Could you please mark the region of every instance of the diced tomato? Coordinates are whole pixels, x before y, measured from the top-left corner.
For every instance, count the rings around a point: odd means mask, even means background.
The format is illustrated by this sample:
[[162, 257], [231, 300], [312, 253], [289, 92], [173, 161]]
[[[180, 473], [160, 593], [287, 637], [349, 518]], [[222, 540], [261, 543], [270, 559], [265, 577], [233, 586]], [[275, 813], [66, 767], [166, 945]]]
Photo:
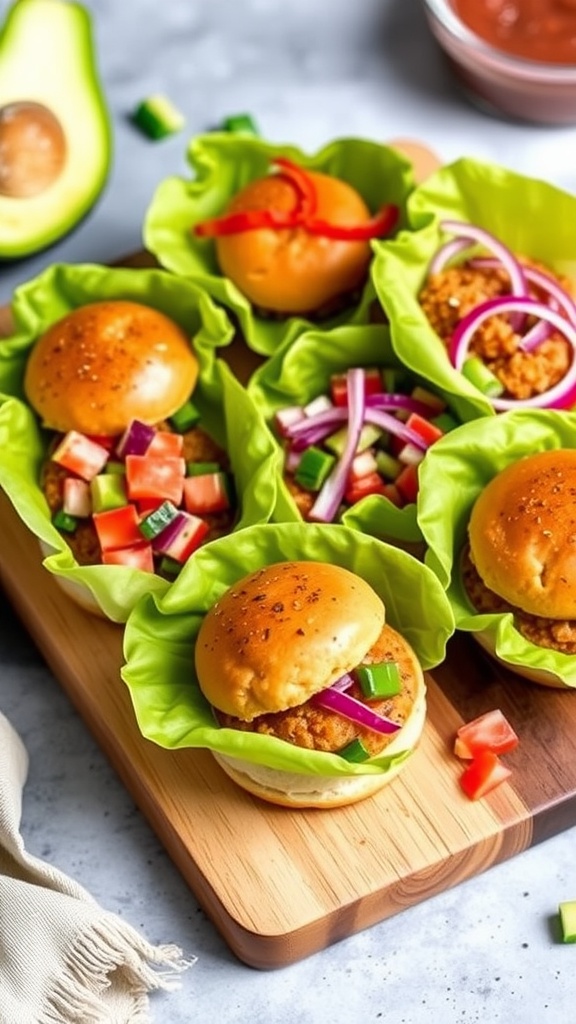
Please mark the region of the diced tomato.
[[460, 777], [460, 785], [464, 793], [472, 800], [480, 799], [511, 776], [511, 770], [501, 762], [498, 755], [489, 750], [483, 750], [473, 758]]
[[201, 518], [186, 512], [180, 512], [177, 520], [172, 523], [154, 539], [153, 544], [154, 549], [158, 554], [165, 555], [182, 564], [187, 560], [190, 556], [201, 544], [209, 529], [209, 524]]
[[351, 506], [366, 496], [385, 493], [387, 486], [378, 473], [370, 473], [361, 478], [352, 481], [346, 490], [344, 495], [346, 502]]
[[278, 411], [275, 415], [275, 422], [278, 433], [281, 437], [286, 437], [288, 429], [296, 423], [303, 419], [305, 415], [304, 409], [300, 406], [286, 407]]
[[157, 430], [154, 435], [146, 451], [146, 455], [151, 455], [165, 457], [178, 457], [182, 455], [184, 443], [184, 439], [183, 435], [176, 432]]
[[102, 553], [102, 564], [122, 565], [153, 573], [154, 569], [153, 551], [150, 543], [141, 543], [126, 547], [110, 550], [104, 550]]
[[411, 503], [415, 502], [417, 497], [419, 484], [418, 479], [418, 464], [407, 464], [401, 471], [396, 478], [394, 482], [397, 489], [406, 503]]
[[395, 505], [400, 508], [402, 508], [404, 504], [403, 498], [394, 483], [386, 483], [383, 493], [383, 496], [387, 498]]
[[157, 497], [153, 498], [144, 498], [137, 500], [136, 505], [137, 509], [140, 516], [143, 516], [159, 508], [164, 503], [164, 499]]
[[227, 485], [225, 472], [215, 472], [186, 478], [184, 482], [183, 497], [185, 507], [188, 512], [198, 515], [223, 511], [230, 507], [230, 500]]
[[351, 464], [348, 476], [348, 482], [350, 483], [370, 474], [378, 473], [378, 465], [373, 452], [370, 448], [356, 454]]
[[139, 529], [139, 519], [137, 511], [134, 505], [128, 504], [117, 508], [94, 514], [93, 520], [102, 552], [128, 547], [142, 543], [142, 535]]
[[72, 430], [65, 435], [57, 446], [51, 457], [53, 461], [79, 476], [83, 479], [89, 481], [101, 471], [109, 457], [109, 451], [103, 446], [91, 440], [81, 433]]
[[[330, 395], [335, 406], [344, 407], [347, 405], [347, 380], [345, 372], [344, 374], [333, 374], [330, 379]], [[381, 371], [376, 367], [364, 369], [364, 390], [365, 396], [381, 393], [383, 389], [382, 376]]]
[[485, 713], [460, 727], [457, 731], [454, 747], [455, 755], [468, 760], [483, 751], [488, 750], [499, 755], [509, 752], [518, 746], [519, 740], [518, 736], [500, 709], [494, 709]]
[[151, 498], [159, 498], [172, 501], [176, 505], [180, 505], [182, 500], [185, 470], [185, 462], [183, 458], [175, 457], [166, 457], [145, 455], [127, 455], [126, 460], [126, 477], [129, 500], [137, 500]]
[[406, 422], [406, 426], [419, 435], [422, 439], [429, 446], [443, 436], [442, 430], [423, 416], [416, 413], [412, 413]]
[[105, 448], [110, 452], [115, 448], [116, 439], [114, 436], [104, 435], [86, 435], [92, 442], [97, 444]]
[[89, 482], [78, 477], [66, 477], [63, 484], [63, 510], [68, 514], [78, 518], [86, 518], [90, 516], [92, 512], [92, 505], [90, 487]]

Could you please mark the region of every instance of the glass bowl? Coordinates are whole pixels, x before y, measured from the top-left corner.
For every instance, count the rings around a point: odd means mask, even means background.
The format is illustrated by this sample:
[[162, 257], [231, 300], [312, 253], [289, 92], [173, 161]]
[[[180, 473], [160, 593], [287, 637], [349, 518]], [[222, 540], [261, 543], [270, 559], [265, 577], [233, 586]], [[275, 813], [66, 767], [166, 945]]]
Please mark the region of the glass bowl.
[[450, 0], [423, 0], [423, 8], [432, 34], [443, 51], [452, 71], [468, 96], [477, 105], [490, 112], [510, 119], [550, 125], [576, 124], [576, 64], [549, 64], [536, 60], [524, 59], [494, 48], [469, 29], [455, 11]]

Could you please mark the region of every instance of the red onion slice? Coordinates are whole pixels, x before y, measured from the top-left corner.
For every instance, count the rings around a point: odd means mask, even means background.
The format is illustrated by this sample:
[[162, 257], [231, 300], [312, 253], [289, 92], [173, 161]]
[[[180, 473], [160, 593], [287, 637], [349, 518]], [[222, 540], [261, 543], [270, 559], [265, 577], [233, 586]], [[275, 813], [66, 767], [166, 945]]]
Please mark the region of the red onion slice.
[[364, 420], [365, 406], [365, 374], [363, 369], [353, 368], [347, 371], [348, 419], [348, 429], [345, 449], [321, 489], [308, 515], [309, 520], [320, 522], [332, 522], [338, 512], [345, 490], [349, 469], [357, 449]]
[[455, 330], [449, 346], [449, 357], [454, 367], [461, 371], [468, 354], [471, 341], [475, 332], [483, 321], [492, 315], [504, 313], [517, 313], [534, 316], [548, 323], [567, 339], [573, 350], [573, 358], [567, 373], [554, 387], [529, 399], [509, 399], [488, 397], [495, 410], [502, 411], [519, 408], [542, 408], [565, 407], [567, 395], [576, 387], [576, 327], [560, 314], [545, 304], [529, 297], [508, 297], [504, 296], [485, 301], [460, 320]]
[[311, 702], [324, 709], [333, 711], [358, 724], [371, 729], [381, 734], [390, 734], [401, 730], [401, 725], [375, 712], [362, 702], [345, 692], [333, 687], [329, 687], [310, 697]]
[[520, 296], [526, 295], [527, 291], [526, 281], [523, 267], [511, 250], [492, 234], [486, 230], [471, 224], [447, 219], [440, 222], [440, 227], [444, 232], [452, 234], [460, 238], [464, 238], [479, 244], [493, 253], [498, 259], [510, 277], [510, 286], [512, 294]]
[[435, 254], [428, 268], [428, 274], [433, 275], [441, 272], [449, 261], [470, 247], [471, 241], [470, 237], [463, 237], [459, 236], [445, 243]]

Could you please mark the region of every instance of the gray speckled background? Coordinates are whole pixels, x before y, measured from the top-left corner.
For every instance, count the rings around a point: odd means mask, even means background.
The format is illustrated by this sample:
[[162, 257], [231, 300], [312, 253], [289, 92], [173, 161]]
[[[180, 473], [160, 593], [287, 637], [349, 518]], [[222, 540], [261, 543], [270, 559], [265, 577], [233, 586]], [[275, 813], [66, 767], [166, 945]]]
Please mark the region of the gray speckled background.
[[[560, 900], [576, 898], [576, 830], [565, 833], [475, 879], [289, 968], [264, 974], [238, 963], [209, 923], [4, 600], [0, 598], [0, 707], [21, 733], [30, 754], [30, 771], [24, 799], [23, 828], [28, 847], [76, 877], [106, 906], [145, 931], [154, 942], [175, 941], [199, 961], [183, 978], [182, 991], [153, 997], [154, 1021], [178, 1024], [210, 1018], [228, 1024], [287, 1024], [381, 1022], [388, 1024], [557, 1023], [572, 1018], [576, 986], [576, 947], [559, 944], [555, 916]], [[275, 0], [164, 0], [91, 0], [101, 69], [114, 122], [116, 149], [114, 170], [103, 198], [75, 233], [46, 253], [0, 270], [0, 301], [7, 302], [13, 289], [52, 261], [108, 261], [140, 247], [142, 217], [158, 182], [168, 174], [185, 172], [185, 140], [234, 112], [251, 111], [266, 136], [314, 150], [335, 136], [353, 134], [382, 139], [401, 136], [425, 139], [446, 161], [465, 154], [492, 159], [572, 189], [576, 186], [576, 128], [554, 129], [506, 124], [471, 107], [457, 92], [429, 37], [417, 0], [293, 0], [288, 4]], [[156, 91], [167, 93], [188, 118], [185, 132], [154, 145], [135, 130], [128, 117], [140, 99]], [[8, 6], [0, 0], [0, 16]]]

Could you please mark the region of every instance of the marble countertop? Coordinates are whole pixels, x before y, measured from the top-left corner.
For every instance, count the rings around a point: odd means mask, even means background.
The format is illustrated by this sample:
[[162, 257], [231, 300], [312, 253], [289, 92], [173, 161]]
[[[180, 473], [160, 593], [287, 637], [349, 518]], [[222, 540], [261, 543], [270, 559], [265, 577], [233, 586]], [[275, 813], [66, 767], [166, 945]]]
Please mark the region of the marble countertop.
[[[208, 1017], [231, 1024], [302, 1024], [309, 1021], [467, 1024], [516, 1020], [529, 1024], [570, 1019], [576, 992], [575, 948], [560, 944], [555, 921], [559, 901], [576, 898], [574, 859], [576, 829], [569, 830], [451, 890], [290, 967], [262, 974], [238, 962], [210, 923], [35, 648], [4, 596], [0, 596], [0, 707], [20, 733], [31, 757], [24, 800], [23, 831], [28, 848], [76, 878], [105, 906], [143, 930], [153, 942], [175, 942], [199, 960], [183, 977], [181, 991], [152, 996], [153, 1020], [179, 1024]], [[251, 112], [266, 138], [295, 142], [311, 152], [336, 136], [357, 135], [378, 139], [405, 137], [426, 141], [446, 162], [466, 154], [492, 160], [571, 189], [576, 188], [576, 127], [559, 129], [505, 123], [474, 108], [458, 92], [430, 38], [417, 0], [290, 0], [212, 0], [197, 4], [158, 3], [154, 0], [88, 0], [94, 15], [100, 66], [114, 122], [115, 164], [105, 195], [79, 228], [47, 253], [0, 269], [0, 302], [8, 302], [13, 289], [52, 262], [108, 262], [140, 248], [142, 218], [156, 185], [168, 174], [184, 173], [186, 138], [217, 124], [230, 113]], [[134, 129], [129, 116], [138, 102], [155, 91], [167, 94], [187, 117], [185, 131], [155, 144]], [[0, 0], [0, 17], [9, 5]]]

